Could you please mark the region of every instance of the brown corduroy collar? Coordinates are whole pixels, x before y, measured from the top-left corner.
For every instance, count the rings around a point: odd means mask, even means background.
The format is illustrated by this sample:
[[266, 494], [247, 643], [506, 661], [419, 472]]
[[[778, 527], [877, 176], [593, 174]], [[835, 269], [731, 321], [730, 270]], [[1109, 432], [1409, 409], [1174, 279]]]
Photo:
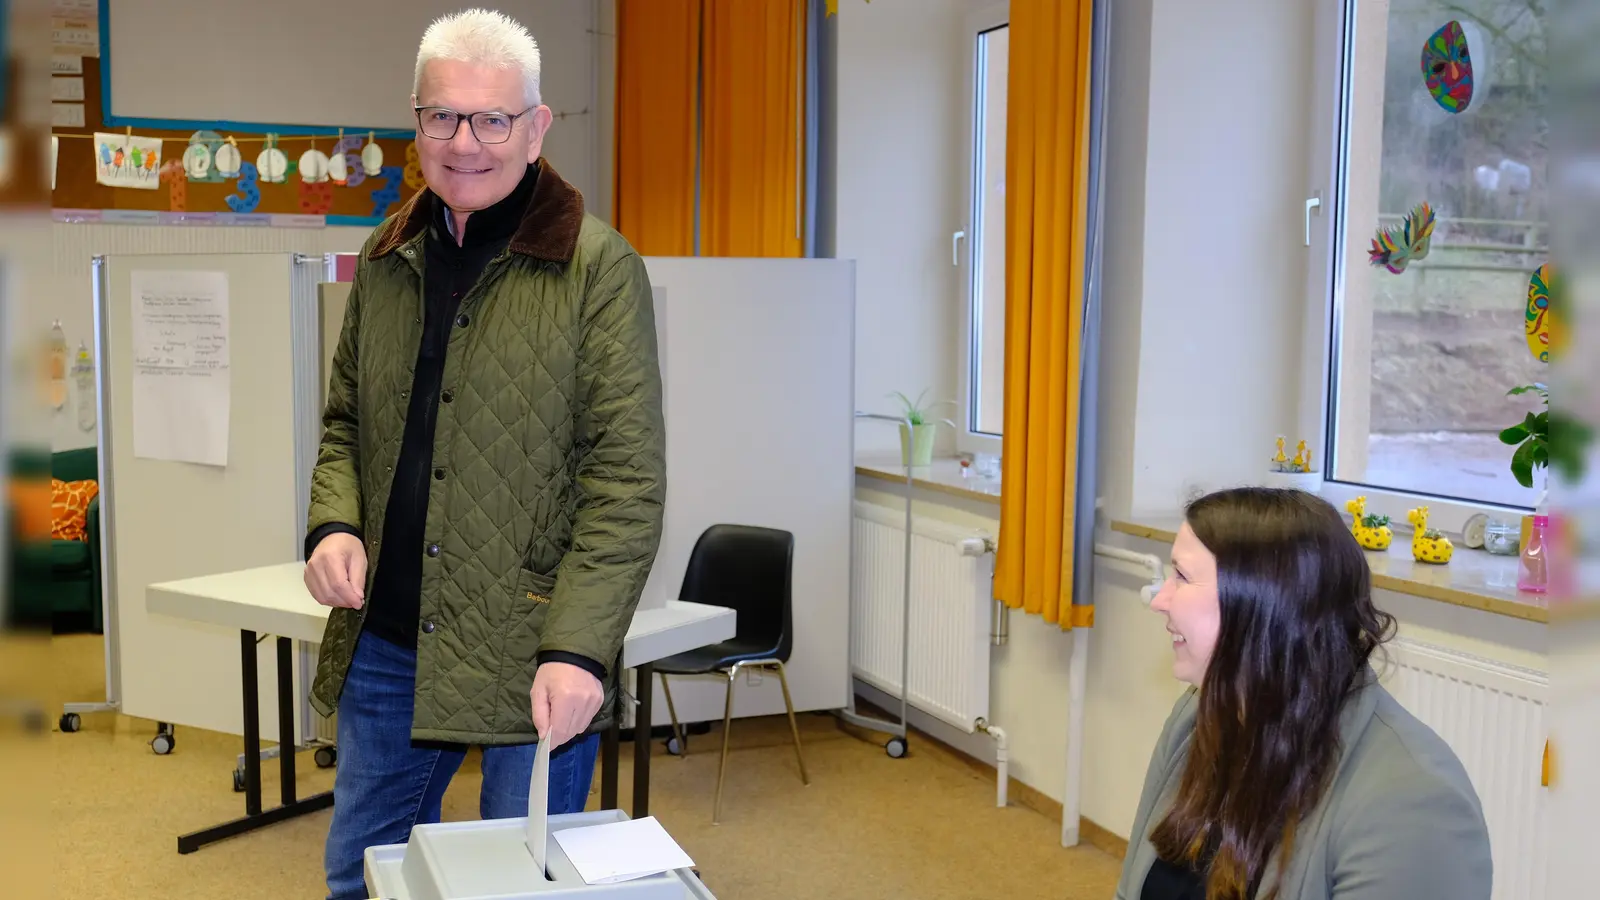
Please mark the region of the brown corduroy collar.
[[[584, 213], [583, 196], [577, 189], [560, 177], [544, 158], [535, 163], [539, 167], [538, 176], [521, 223], [508, 243], [511, 251], [545, 261], [560, 263], [570, 262], [574, 255]], [[391, 253], [426, 230], [431, 208], [431, 191], [425, 187], [411, 197], [396, 216], [389, 220], [369, 253], [369, 259], [375, 260]]]

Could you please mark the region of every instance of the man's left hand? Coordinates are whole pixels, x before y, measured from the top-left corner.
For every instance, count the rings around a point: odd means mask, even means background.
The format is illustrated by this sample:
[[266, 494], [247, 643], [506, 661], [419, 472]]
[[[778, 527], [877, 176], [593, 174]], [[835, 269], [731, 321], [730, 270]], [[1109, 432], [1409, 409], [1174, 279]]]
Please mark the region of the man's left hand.
[[553, 750], [588, 728], [603, 701], [604, 693], [600, 680], [584, 668], [568, 663], [551, 661], [538, 665], [531, 690], [532, 719], [540, 741], [551, 740]]

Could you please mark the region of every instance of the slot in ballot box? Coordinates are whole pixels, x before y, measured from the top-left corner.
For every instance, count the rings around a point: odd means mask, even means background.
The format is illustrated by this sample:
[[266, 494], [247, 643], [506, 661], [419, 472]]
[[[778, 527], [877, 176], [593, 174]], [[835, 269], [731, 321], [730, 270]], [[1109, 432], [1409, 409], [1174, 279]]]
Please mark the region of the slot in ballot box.
[[630, 900], [716, 900], [691, 870], [679, 870], [608, 884], [587, 885], [553, 836], [555, 832], [566, 829], [626, 821], [628, 817], [622, 810], [612, 809], [552, 816], [548, 820], [549, 839], [546, 866], [548, 878], [540, 874], [527, 844], [527, 817], [420, 825], [413, 828], [408, 843], [367, 848], [364, 858], [365, 876], [370, 895], [381, 900]]

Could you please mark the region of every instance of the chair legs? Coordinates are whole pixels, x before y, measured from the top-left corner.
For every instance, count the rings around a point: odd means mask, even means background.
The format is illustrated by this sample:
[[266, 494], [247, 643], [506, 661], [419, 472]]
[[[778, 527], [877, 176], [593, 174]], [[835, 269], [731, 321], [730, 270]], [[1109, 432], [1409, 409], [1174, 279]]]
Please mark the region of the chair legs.
[[783, 662], [778, 660], [756, 660], [735, 663], [727, 674], [728, 680], [726, 692], [721, 755], [714, 801], [713, 824], [718, 824], [720, 817], [720, 806], [726, 770], [731, 732], [731, 714], [735, 686], [741, 669], [775, 669], [779, 677], [801, 777], [803, 784], [809, 785], [809, 777], [804, 763], [801, 742]]
[[663, 691], [669, 712], [673, 735], [677, 742], [679, 758], [687, 756], [687, 745], [684, 733], [680, 726], [676, 713], [667, 675], [663, 673], [657, 673], [660, 677]]

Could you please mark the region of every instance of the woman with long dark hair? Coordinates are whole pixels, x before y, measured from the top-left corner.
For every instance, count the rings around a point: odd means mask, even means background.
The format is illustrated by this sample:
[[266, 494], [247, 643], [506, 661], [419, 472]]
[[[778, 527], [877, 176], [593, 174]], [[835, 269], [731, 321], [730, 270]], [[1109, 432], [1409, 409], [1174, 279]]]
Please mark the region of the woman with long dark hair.
[[1372, 605], [1369, 564], [1339, 514], [1326, 502], [1302, 491], [1243, 488], [1213, 493], [1191, 503], [1172, 549], [1173, 572], [1151, 605], [1165, 616], [1173, 644], [1175, 676], [1191, 685], [1175, 706], [1152, 756], [1117, 894], [1118, 900], [1489, 900], [1492, 883], [1489, 837], [1478, 798], [1460, 761], [1440, 737], [1405, 710], [1379, 683], [1370, 658], [1394, 633], [1394, 619]]

